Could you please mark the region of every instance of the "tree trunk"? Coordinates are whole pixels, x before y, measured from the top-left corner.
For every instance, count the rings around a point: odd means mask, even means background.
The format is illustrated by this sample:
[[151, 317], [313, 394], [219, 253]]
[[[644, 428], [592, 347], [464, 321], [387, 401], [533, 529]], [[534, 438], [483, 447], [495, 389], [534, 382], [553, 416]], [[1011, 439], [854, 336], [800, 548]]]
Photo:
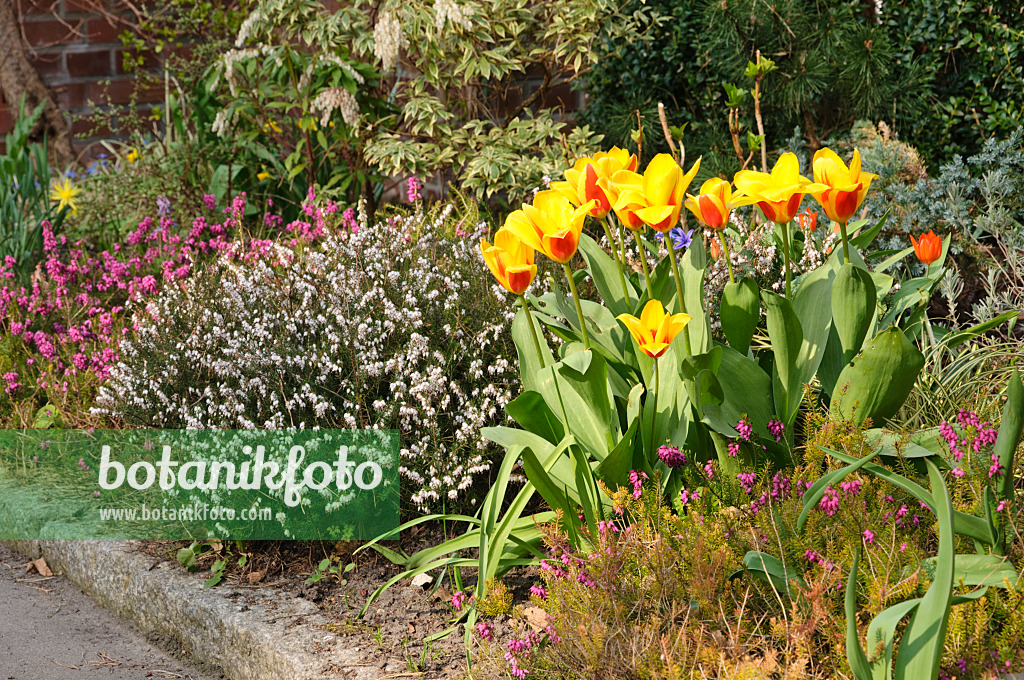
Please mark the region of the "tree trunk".
[[51, 161], [62, 168], [71, 164], [75, 158], [71, 143], [71, 135], [66, 121], [53, 95], [29, 60], [25, 44], [22, 39], [19, 23], [10, 0], [0, 0], [0, 91], [13, 117], [21, 116], [18, 106], [24, 96], [26, 113], [34, 110], [41, 102], [45, 102], [43, 112], [30, 136], [31, 141], [42, 143], [45, 136]]

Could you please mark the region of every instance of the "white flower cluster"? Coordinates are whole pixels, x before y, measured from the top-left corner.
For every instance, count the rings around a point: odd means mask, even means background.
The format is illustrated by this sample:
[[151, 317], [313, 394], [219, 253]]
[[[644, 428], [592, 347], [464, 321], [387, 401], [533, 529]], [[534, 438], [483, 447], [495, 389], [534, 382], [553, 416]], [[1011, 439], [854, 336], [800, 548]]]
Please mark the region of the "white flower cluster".
[[452, 239], [442, 235], [451, 207], [435, 216], [397, 216], [332, 237], [305, 249], [279, 249], [272, 257], [252, 262], [223, 260], [192, 278], [186, 290], [171, 286], [136, 314], [138, 333], [121, 344], [121, 358], [98, 395], [96, 413], [155, 428], [381, 428], [401, 431], [403, 493], [421, 511], [450, 511], [476, 502], [468, 491], [477, 476], [489, 469], [497, 448], [481, 440], [480, 427], [506, 422], [503, 407], [518, 390], [517, 368], [509, 328], [512, 316], [507, 297], [492, 295], [494, 285], [477, 248], [484, 226], [478, 224], [466, 238]]
[[311, 103], [312, 110], [321, 113], [320, 125], [325, 128], [328, 124], [332, 113], [335, 109], [339, 109], [346, 124], [351, 127], [358, 127], [360, 112], [358, 103], [354, 96], [344, 87], [338, 86], [328, 88], [321, 92]]
[[374, 56], [381, 61], [383, 72], [388, 73], [394, 70], [397, 65], [401, 49], [407, 45], [407, 41], [396, 13], [386, 9], [380, 15], [374, 28]]
[[435, 0], [434, 6], [435, 16], [435, 25], [438, 32], [442, 32], [447, 22], [451, 22], [452, 26], [458, 26], [467, 31], [472, 29], [472, 21], [464, 7], [460, 5], [454, 0]]
[[[254, 58], [258, 56], [268, 54], [272, 48], [267, 45], [261, 45], [257, 47], [227, 50], [222, 57], [224, 78], [227, 83], [232, 96], [237, 96], [238, 90], [238, 83], [235, 77], [235, 63]], [[215, 78], [211, 81], [210, 90], [213, 91], [216, 89], [219, 79]]]

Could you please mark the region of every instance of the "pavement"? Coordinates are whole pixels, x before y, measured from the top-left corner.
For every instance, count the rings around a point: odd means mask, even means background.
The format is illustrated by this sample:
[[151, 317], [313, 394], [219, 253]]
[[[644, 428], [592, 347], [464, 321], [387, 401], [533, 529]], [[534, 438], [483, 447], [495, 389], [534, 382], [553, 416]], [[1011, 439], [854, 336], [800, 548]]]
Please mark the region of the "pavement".
[[129, 623], [102, 608], [63, 576], [44, 576], [26, 571], [25, 564], [30, 561], [0, 545], [0, 680], [133, 680], [144, 678], [175, 680], [216, 680], [222, 677], [218, 672], [199, 671], [183, 658], [175, 658]]

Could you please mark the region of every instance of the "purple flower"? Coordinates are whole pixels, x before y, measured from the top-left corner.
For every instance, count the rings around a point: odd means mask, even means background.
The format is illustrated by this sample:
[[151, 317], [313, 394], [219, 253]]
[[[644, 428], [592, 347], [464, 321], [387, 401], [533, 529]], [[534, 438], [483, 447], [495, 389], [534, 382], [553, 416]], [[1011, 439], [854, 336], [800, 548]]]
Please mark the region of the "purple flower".
[[171, 209], [171, 204], [170, 199], [163, 195], [157, 197], [156, 203], [157, 205], [157, 213], [161, 216], [169, 216]]
[[541, 599], [547, 599], [548, 594], [545, 588], [542, 585], [536, 584], [530, 587], [530, 593], [535, 596], [539, 597]]
[[750, 494], [757, 479], [756, 473], [751, 472], [747, 473], [737, 473], [737, 478], [746, 494]]
[[780, 421], [773, 419], [768, 422], [768, 430], [775, 438], [777, 442], [780, 442], [785, 429], [784, 424]]
[[687, 248], [691, 245], [692, 241], [693, 230], [685, 231], [681, 227], [677, 226], [669, 231], [669, 236], [672, 242], [673, 250], [681, 250]]
[[207, 209], [212, 210], [216, 209], [216, 199], [215, 195], [209, 194], [204, 194], [203, 198], [203, 202]]
[[734, 457], [738, 456], [739, 450], [739, 444], [736, 442], [728, 442], [728, 452], [729, 456]]
[[863, 533], [863, 537], [865, 542], [869, 545], [873, 545], [875, 540], [875, 534], [869, 529], [865, 529]]
[[476, 633], [480, 638], [489, 642], [493, 642], [493, 628], [490, 623], [485, 622], [481, 622], [476, 625]]
[[740, 419], [737, 423], [735, 427], [739, 435], [742, 440], [749, 441], [753, 433], [753, 427], [744, 419]]
[[826, 487], [823, 496], [820, 501], [818, 507], [829, 516], [833, 516], [840, 506], [840, 500], [838, 492], [830, 487]]
[[408, 200], [411, 202], [418, 202], [422, 197], [421, 190], [423, 186], [422, 182], [415, 176], [410, 176], [407, 181], [407, 188]]
[[660, 460], [669, 468], [677, 468], [687, 463], [687, 457], [680, 449], [674, 446], [663, 445], [659, 448], [657, 453]]
[[465, 592], [460, 590], [453, 594], [451, 601], [452, 606], [456, 610], [460, 610], [466, 602], [470, 599]]

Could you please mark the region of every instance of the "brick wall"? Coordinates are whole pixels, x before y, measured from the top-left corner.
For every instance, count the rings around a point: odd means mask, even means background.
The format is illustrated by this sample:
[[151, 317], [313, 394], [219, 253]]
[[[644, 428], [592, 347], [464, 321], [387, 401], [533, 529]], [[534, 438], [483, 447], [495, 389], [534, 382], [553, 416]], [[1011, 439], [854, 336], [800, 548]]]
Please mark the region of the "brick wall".
[[[143, 85], [136, 76], [124, 74], [123, 46], [118, 36], [131, 25], [132, 15], [124, 10], [117, 0], [12, 0], [30, 59], [46, 83], [53, 91], [71, 126], [76, 152], [86, 151], [95, 140], [116, 137], [116, 131], [107, 128], [95, 129], [96, 125], [83, 117], [97, 111], [117, 111], [130, 101], [132, 94], [136, 92], [140, 111], [145, 112], [149, 105], [163, 101], [163, 86]], [[0, 135], [9, 132], [12, 124], [11, 104], [0, 100]], [[159, 63], [154, 59], [146, 64], [153, 73], [158, 73]]]

